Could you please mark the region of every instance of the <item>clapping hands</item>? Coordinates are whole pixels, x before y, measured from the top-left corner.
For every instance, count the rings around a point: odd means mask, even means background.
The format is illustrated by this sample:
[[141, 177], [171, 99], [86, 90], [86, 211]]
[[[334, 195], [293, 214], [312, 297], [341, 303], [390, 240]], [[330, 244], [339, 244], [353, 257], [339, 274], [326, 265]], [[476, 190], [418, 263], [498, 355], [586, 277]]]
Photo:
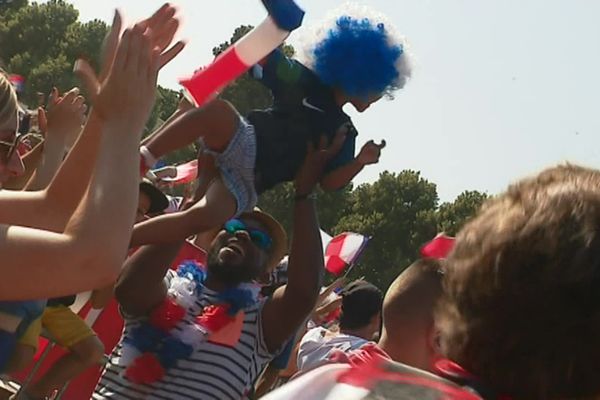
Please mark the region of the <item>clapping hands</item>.
[[180, 24], [175, 15], [175, 8], [165, 3], [151, 18], [142, 21], [127, 29], [121, 34], [122, 18], [118, 11], [115, 14], [112, 27], [105, 41], [103, 62], [101, 72], [97, 75], [87, 61], [80, 59], [76, 62], [75, 72], [84, 83], [89, 95], [95, 115], [105, 119], [109, 116], [129, 124], [131, 130], [139, 130], [144, 124], [154, 103], [158, 72], [184, 48], [184, 42], [178, 42], [169, 47]]

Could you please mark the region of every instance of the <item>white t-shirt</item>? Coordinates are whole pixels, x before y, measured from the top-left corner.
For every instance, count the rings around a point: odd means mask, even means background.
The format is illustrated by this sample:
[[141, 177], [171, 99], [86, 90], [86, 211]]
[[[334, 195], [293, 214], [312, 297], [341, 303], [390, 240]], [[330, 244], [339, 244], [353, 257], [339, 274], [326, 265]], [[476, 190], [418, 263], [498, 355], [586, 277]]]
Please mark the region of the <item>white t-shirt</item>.
[[365, 397], [369, 392], [368, 390], [338, 383], [337, 378], [352, 367], [347, 364], [330, 364], [318, 368], [305, 374], [261, 398], [261, 400], [313, 399], [319, 399], [336, 400], [340, 399], [349, 400], [359, 400]]
[[358, 337], [341, 333], [335, 334], [321, 327], [317, 327], [308, 331], [301, 340], [298, 354], [297, 365], [300, 372], [306, 372], [326, 363], [332, 350], [336, 349], [345, 352], [357, 349], [369, 342], [365, 339]]

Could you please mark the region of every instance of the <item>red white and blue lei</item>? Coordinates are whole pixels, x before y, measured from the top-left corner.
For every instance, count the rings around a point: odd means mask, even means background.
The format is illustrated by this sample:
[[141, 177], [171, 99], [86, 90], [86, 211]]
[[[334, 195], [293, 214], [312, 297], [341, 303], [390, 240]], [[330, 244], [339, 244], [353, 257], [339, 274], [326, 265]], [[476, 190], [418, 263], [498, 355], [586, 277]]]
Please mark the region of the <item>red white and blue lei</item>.
[[[203, 291], [206, 274], [204, 267], [194, 261], [185, 261], [177, 268], [177, 274], [170, 281], [168, 293], [163, 302], [150, 314], [149, 318], [133, 329], [123, 342], [119, 364], [125, 366], [124, 376], [132, 382], [140, 384], [149, 384], [161, 380], [169, 369], [175, 366], [179, 360], [188, 358], [202, 343], [209, 341], [237, 343], [241, 334], [241, 324], [233, 324], [237, 321], [243, 320], [243, 310], [258, 302], [260, 287], [255, 284], [244, 284], [218, 293], [219, 303], [204, 307], [201, 313], [194, 318], [194, 322], [179, 325], [179, 329], [175, 329], [184, 319], [188, 310], [196, 304]], [[219, 335], [235, 325], [234, 332], [227, 332], [228, 339], [218, 339]]]

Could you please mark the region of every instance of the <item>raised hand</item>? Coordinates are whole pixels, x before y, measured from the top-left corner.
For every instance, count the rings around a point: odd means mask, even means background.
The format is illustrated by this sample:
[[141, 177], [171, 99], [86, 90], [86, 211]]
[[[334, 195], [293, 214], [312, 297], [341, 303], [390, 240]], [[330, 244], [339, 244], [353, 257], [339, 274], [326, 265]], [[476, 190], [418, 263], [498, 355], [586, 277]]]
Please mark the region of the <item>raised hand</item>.
[[313, 143], [309, 141], [307, 151], [307, 155], [295, 179], [295, 186], [297, 194], [302, 196], [310, 194], [322, 177], [327, 163], [330, 160], [339, 152], [346, 138], [346, 129], [341, 129], [336, 134], [331, 144], [328, 147], [326, 136], [322, 136], [320, 142], [319, 147], [315, 150]]
[[371, 140], [364, 144], [359, 153], [357, 157], [358, 161], [363, 165], [367, 165], [374, 164], [378, 163], [381, 153], [381, 151], [386, 145], [386, 141], [382, 140], [381, 144], [377, 144], [372, 140]]
[[74, 88], [61, 97], [55, 87], [49, 97], [50, 100], [46, 110], [40, 108], [38, 111], [38, 119], [40, 127], [47, 138], [56, 138], [61, 140], [65, 143], [72, 143], [81, 131], [87, 106], [85, 104], [85, 98], [79, 94], [79, 89]]
[[[172, 41], [179, 25], [179, 21], [175, 17], [175, 8], [166, 3], [151, 17], [136, 24], [137, 29], [142, 31], [149, 41], [149, 46], [156, 59], [157, 71], [163, 67], [184, 49], [184, 43], [179, 41], [165, 51]], [[112, 27], [105, 40], [103, 51], [103, 61], [100, 73], [96, 75], [89, 63], [82, 59], [77, 60], [74, 71], [85, 84], [91, 102], [95, 104], [97, 96], [108, 76], [118, 56], [117, 50], [121, 42], [120, 34], [122, 25], [122, 19], [119, 12], [115, 11]]]

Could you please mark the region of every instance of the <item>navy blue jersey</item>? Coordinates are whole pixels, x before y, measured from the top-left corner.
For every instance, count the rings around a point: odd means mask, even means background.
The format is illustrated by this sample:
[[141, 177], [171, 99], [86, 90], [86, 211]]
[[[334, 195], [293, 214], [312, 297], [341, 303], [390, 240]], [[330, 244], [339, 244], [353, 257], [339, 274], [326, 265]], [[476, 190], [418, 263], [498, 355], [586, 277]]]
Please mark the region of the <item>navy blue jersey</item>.
[[326, 173], [351, 162], [354, 157], [356, 132], [349, 117], [336, 102], [332, 88], [323, 84], [312, 71], [297, 61], [286, 57], [280, 50], [276, 50], [267, 57], [263, 66], [254, 66], [252, 75], [270, 89], [273, 95], [273, 106], [265, 110], [257, 110], [250, 112], [247, 118], [255, 127], [257, 142], [257, 151], [255, 173], [256, 192], [260, 194], [280, 183], [293, 180], [306, 155], [307, 145], [310, 140], [317, 146], [321, 136], [326, 135], [330, 142], [340, 127], [349, 123], [351, 130], [340, 153], [327, 165]]

